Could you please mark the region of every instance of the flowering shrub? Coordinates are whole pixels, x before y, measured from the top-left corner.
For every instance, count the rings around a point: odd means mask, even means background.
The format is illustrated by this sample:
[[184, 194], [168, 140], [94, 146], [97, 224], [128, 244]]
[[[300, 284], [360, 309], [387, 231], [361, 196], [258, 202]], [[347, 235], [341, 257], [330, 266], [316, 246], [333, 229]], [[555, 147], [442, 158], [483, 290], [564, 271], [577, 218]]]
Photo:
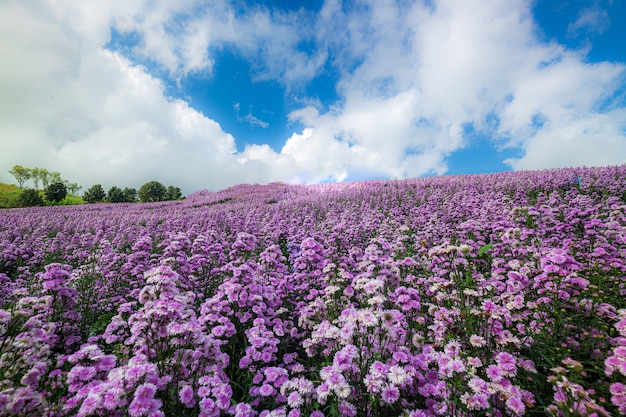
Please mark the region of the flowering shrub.
[[0, 218], [0, 416], [237, 416], [241, 417], [402, 416], [593, 416], [626, 415], [626, 166], [304, 186], [278, 184], [237, 186], [216, 193], [198, 192], [181, 201], [130, 205], [93, 205], [6, 210]]

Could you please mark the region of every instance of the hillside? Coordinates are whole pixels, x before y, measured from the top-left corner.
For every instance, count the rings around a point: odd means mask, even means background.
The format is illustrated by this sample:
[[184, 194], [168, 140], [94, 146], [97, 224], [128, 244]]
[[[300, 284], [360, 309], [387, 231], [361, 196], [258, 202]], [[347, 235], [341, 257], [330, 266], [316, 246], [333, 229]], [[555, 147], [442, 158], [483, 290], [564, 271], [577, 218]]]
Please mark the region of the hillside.
[[18, 198], [21, 192], [20, 188], [14, 185], [0, 183], [0, 208], [7, 208], [18, 207]]
[[[4, 211], [0, 217], [0, 361], [0, 409], [5, 404], [9, 415], [125, 415], [130, 408], [136, 416], [344, 416], [359, 417], [591, 415], [623, 415], [626, 368], [626, 166], [312, 185], [239, 185], [217, 192], [200, 191], [183, 200], [141, 204], [88, 204], [72, 207], [39, 207]], [[574, 403], [581, 413], [568, 412]]]
[[[11, 184], [0, 183], [0, 208], [15, 208], [20, 207], [18, 200], [19, 196], [22, 191], [18, 186]], [[59, 205], [74, 205], [83, 204], [84, 202], [81, 196], [68, 195], [65, 199], [60, 202]], [[45, 200], [44, 191], [40, 190], [39, 193]]]

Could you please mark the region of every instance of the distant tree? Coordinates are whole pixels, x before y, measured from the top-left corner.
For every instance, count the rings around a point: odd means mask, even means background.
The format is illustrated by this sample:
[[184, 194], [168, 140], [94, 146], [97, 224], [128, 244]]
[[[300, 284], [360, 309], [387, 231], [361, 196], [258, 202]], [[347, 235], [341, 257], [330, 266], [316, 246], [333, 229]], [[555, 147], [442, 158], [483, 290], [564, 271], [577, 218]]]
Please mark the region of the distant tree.
[[18, 183], [20, 190], [23, 186], [24, 182], [31, 178], [31, 170], [27, 168], [25, 168], [20, 165], [15, 165], [10, 171], [9, 169], [9, 173], [15, 177]]
[[53, 202], [59, 202], [64, 199], [67, 195], [67, 189], [64, 183], [60, 182], [54, 182], [48, 186], [45, 192], [46, 200]]
[[109, 189], [107, 197], [107, 200], [112, 203], [121, 203], [126, 202], [126, 199], [123, 190], [116, 186], [114, 186]]
[[131, 203], [133, 203], [137, 201], [137, 191], [133, 188], [125, 187], [123, 191], [125, 201]]
[[47, 169], [43, 168], [40, 168], [39, 171], [40, 179], [42, 182], [43, 188], [46, 189], [51, 181], [50, 180], [50, 173]]
[[39, 183], [41, 180], [41, 169], [37, 167], [35, 167], [30, 170], [31, 172], [31, 179], [32, 179], [35, 186], [35, 190], [39, 190]]
[[151, 181], [141, 186], [138, 192], [139, 199], [143, 202], [149, 202], [164, 201], [167, 193], [167, 189], [164, 185], [157, 181]]
[[70, 195], [76, 195], [81, 188], [83, 187], [76, 183], [69, 183], [69, 181], [64, 181], [65, 184]]
[[61, 175], [59, 172], [54, 171], [49, 173], [49, 182], [52, 183], [63, 183], [64, 181], [62, 180]]
[[101, 202], [105, 200], [106, 194], [103, 188], [100, 184], [94, 185], [88, 190], [84, 193], [83, 198], [86, 203], [92, 203]]
[[44, 202], [39, 192], [33, 189], [24, 189], [20, 194], [18, 198], [18, 204], [23, 207], [39, 206], [43, 206]]
[[181, 198], [182, 196], [181, 188], [172, 186], [168, 186], [166, 194], [166, 200], [176, 200]]

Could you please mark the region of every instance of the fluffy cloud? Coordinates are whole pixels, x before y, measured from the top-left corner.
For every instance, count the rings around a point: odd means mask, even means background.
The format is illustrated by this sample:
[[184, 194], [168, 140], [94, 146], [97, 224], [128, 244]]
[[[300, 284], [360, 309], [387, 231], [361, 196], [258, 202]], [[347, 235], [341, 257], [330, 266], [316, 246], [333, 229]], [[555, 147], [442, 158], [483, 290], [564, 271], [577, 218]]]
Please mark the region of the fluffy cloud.
[[[567, 50], [559, 44], [538, 42], [529, 2], [469, 1], [443, 1], [431, 5], [417, 4], [405, 10], [396, 8], [392, 2], [368, 2], [366, 13], [341, 16], [349, 29], [345, 47], [355, 45], [355, 60], [361, 60], [355, 70], [345, 72], [339, 85], [343, 100], [340, 107], [320, 116], [311, 108], [293, 113], [292, 117], [307, 126], [311, 142], [327, 149], [329, 132], [335, 142], [335, 148], [348, 144], [347, 168], [394, 177], [403, 177], [432, 173], [441, 174], [447, 170], [446, 156], [467, 145], [469, 139], [464, 133], [466, 125], [490, 137], [495, 147], [519, 147], [525, 153], [519, 158], [505, 161], [515, 169], [539, 168], [588, 164], [613, 164], [626, 162], [626, 138], [623, 128], [625, 121], [623, 111], [606, 111], [618, 103], [614, 96], [624, 84], [625, 65], [615, 63], [588, 63], [583, 52]], [[335, 175], [346, 170], [345, 164], [335, 166]], [[286, 148], [297, 148], [288, 142]]]
[[[623, 163], [626, 159], [626, 114], [618, 93], [624, 89], [624, 63], [588, 63], [584, 51], [572, 51], [557, 43], [540, 41], [528, 0], [443, 0], [432, 2], [399, 2], [390, 0], [326, 1], [320, 11], [279, 11], [261, 7], [236, 7], [226, 0], [191, 0], [177, 1], [118, 0], [90, 4], [68, 0], [22, 2], [10, 0], [0, 4], [0, 91], [0, 134], [3, 139], [0, 180], [11, 181], [6, 172], [14, 163], [60, 170], [66, 178], [83, 184], [136, 185], [151, 179], [182, 186], [185, 193], [204, 188], [215, 189], [241, 182], [293, 181], [298, 182], [339, 181], [352, 178], [404, 177], [446, 173], [448, 155], [471, 144], [467, 128], [491, 138], [493, 147], [521, 149], [521, 157], [505, 161], [514, 169]], [[279, 146], [249, 145], [238, 153], [235, 138], [184, 101], [166, 96], [166, 84], [199, 74], [211, 76], [216, 51], [230, 48], [250, 62], [255, 79], [276, 81], [289, 92], [303, 93], [299, 88], [330, 67], [336, 74], [337, 103], [320, 106], [312, 96], [301, 101], [311, 103], [289, 114], [290, 121], [302, 126]], [[606, 18], [584, 9], [569, 30], [606, 28]], [[112, 32], [135, 41], [125, 50], [110, 45]], [[266, 123], [248, 114], [248, 123]]]
[[[79, 31], [84, 29], [71, 21], [90, 18], [75, 10], [61, 17], [53, 14], [38, 14], [36, 7], [25, 9], [24, 3], [14, 2], [1, 5], [2, 55], [6, 60], [0, 77], [3, 107], [0, 134], [3, 139], [3, 151], [0, 155], [0, 164], [8, 169], [15, 163], [31, 166], [40, 166], [59, 171], [68, 179], [88, 186], [92, 184], [137, 186], [152, 179], [183, 186], [187, 192], [208, 187], [218, 188], [249, 179], [250, 175], [237, 173], [234, 138], [223, 131], [217, 123], [191, 108], [185, 102], [165, 97], [163, 83], [118, 54], [93, 45], [107, 42], [95, 26], [85, 25], [86, 34]], [[11, 180], [5, 172], [2, 179]], [[102, 16], [96, 13], [95, 20]]]

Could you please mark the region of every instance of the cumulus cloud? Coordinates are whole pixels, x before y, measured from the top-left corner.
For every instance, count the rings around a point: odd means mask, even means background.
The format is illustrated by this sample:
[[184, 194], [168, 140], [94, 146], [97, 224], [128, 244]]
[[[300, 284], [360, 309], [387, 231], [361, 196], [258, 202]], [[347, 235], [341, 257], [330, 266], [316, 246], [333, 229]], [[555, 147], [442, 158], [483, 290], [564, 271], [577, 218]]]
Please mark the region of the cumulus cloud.
[[[235, 158], [235, 140], [215, 122], [188, 106], [186, 102], [165, 97], [163, 82], [149, 74], [144, 67], [134, 65], [119, 54], [93, 45], [107, 42], [98, 29], [88, 25], [84, 28], [89, 34], [81, 32], [82, 26], [71, 23], [88, 17], [78, 18], [80, 11], [54, 14], [39, 13], [36, 4], [30, 10], [22, 1], [0, 5], [1, 51], [6, 63], [0, 70], [0, 85], [3, 92], [0, 131], [3, 142], [0, 164], [8, 170], [13, 164], [44, 167], [61, 172], [67, 180], [78, 181], [86, 187], [95, 183], [111, 186], [138, 186], [149, 180], [156, 179], [167, 184], [182, 185], [186, 192], [207, 188], [221, 188], [237, 182], [254, 181], [253, 169]], [[10, 183], [10, 177], [3, 171], [2, 179]]]
[[[396, 7], [394, 2], [367, 2], [366, 13], [341, 16], [343, 25], [349, 28], [347, 39], [341, 40], [347, 47], [355, 45], [356, 69], [344, 73], [340, 83], [342, 102], [338, 108], [320, 116], [312, 107], [291, 114], [309, 129], [310, 142], [329, 148], [329, 135], [337, 148], [347, 145], [345, 164], [335, 166], [333, 175], [352, 169], [376, 175], [403, 177], [432, 173], [441, 174], [447, 170], [446, 156], [468, 145], [469, 139], [464, 133], [466, 125], [491, 138], [493, 146], [522, 148], [523, 156], [505, 161], [514, 169], [578, 165], [623, 163], [626, 143], [623, 111], [606, 112], [616, 101], [613, 96], [624, 86], [625, 65], [616, 63], [588, 63], [583, 52], [569, 50], [556, 43], [540, 43], [528, 1], [436, 1], [433, 6], [419, 3], [403, 10]], [[564, 145], [568, 152], [557, 152]], [[331, 1], [326, 7], [337, 7]]]
[[[395, 178], [446, 173], [448, 155], [471, 144], [467, 129], [489, 137], [494, 147], [521, 149], [521, 156], [505, 161], [514, 169], [622, 163], [626, 161], [626, 113], [619, 94], [625, 87], [625, 63], [589, 63], [584, 51], [572, 51], [557, 43], [539, 41], [530, 0], [442, 0], [430, 2], [399, 2], [390, 0], [326, 1], [320, 11], [281, 11], [260, 6], [242, 7], [225, 0], [192, 0], [176, 1], [118, 0], [90, 4], [68, 0], [23, 2], [11, 0], [0, 3], [0, 89], [0, 134], [3, 139], [0, 180], [11, 181], [6, 172], [15, 163], [61, 171], [67, 179], [89, 186], [94, 183], [132, 187], [153, 179], [183, 187], [185, 193], [204, 188], [215, 189], [242, 182], [292, 181], [297, 182], [339, 181], [356, 177]], [[272, 80], [298, 95], [304, 106], [289, 113], [289, 121], [299, 128], [283, 139], [283, 146], [249, 145], [237, 153], [236, 138], [182, 100], [166, 96], [166, 84], [199, 74], [211, 76], [217, 51], [229, 48], [250, 62], [254, 80]], [[301, 88], [329, 67], [339, 75], [336, 84], [337, 102], [323, 106], [313, 97], [304, 97]], [[605, 28], [602, 12], [583, 9], [571, 31]], [[127, 50], [118, 50], [111, 43], [111, 32], [132, 41]], [[249, 113], [240, 120], [258, 127], [268, 127], [266, 122]]]

